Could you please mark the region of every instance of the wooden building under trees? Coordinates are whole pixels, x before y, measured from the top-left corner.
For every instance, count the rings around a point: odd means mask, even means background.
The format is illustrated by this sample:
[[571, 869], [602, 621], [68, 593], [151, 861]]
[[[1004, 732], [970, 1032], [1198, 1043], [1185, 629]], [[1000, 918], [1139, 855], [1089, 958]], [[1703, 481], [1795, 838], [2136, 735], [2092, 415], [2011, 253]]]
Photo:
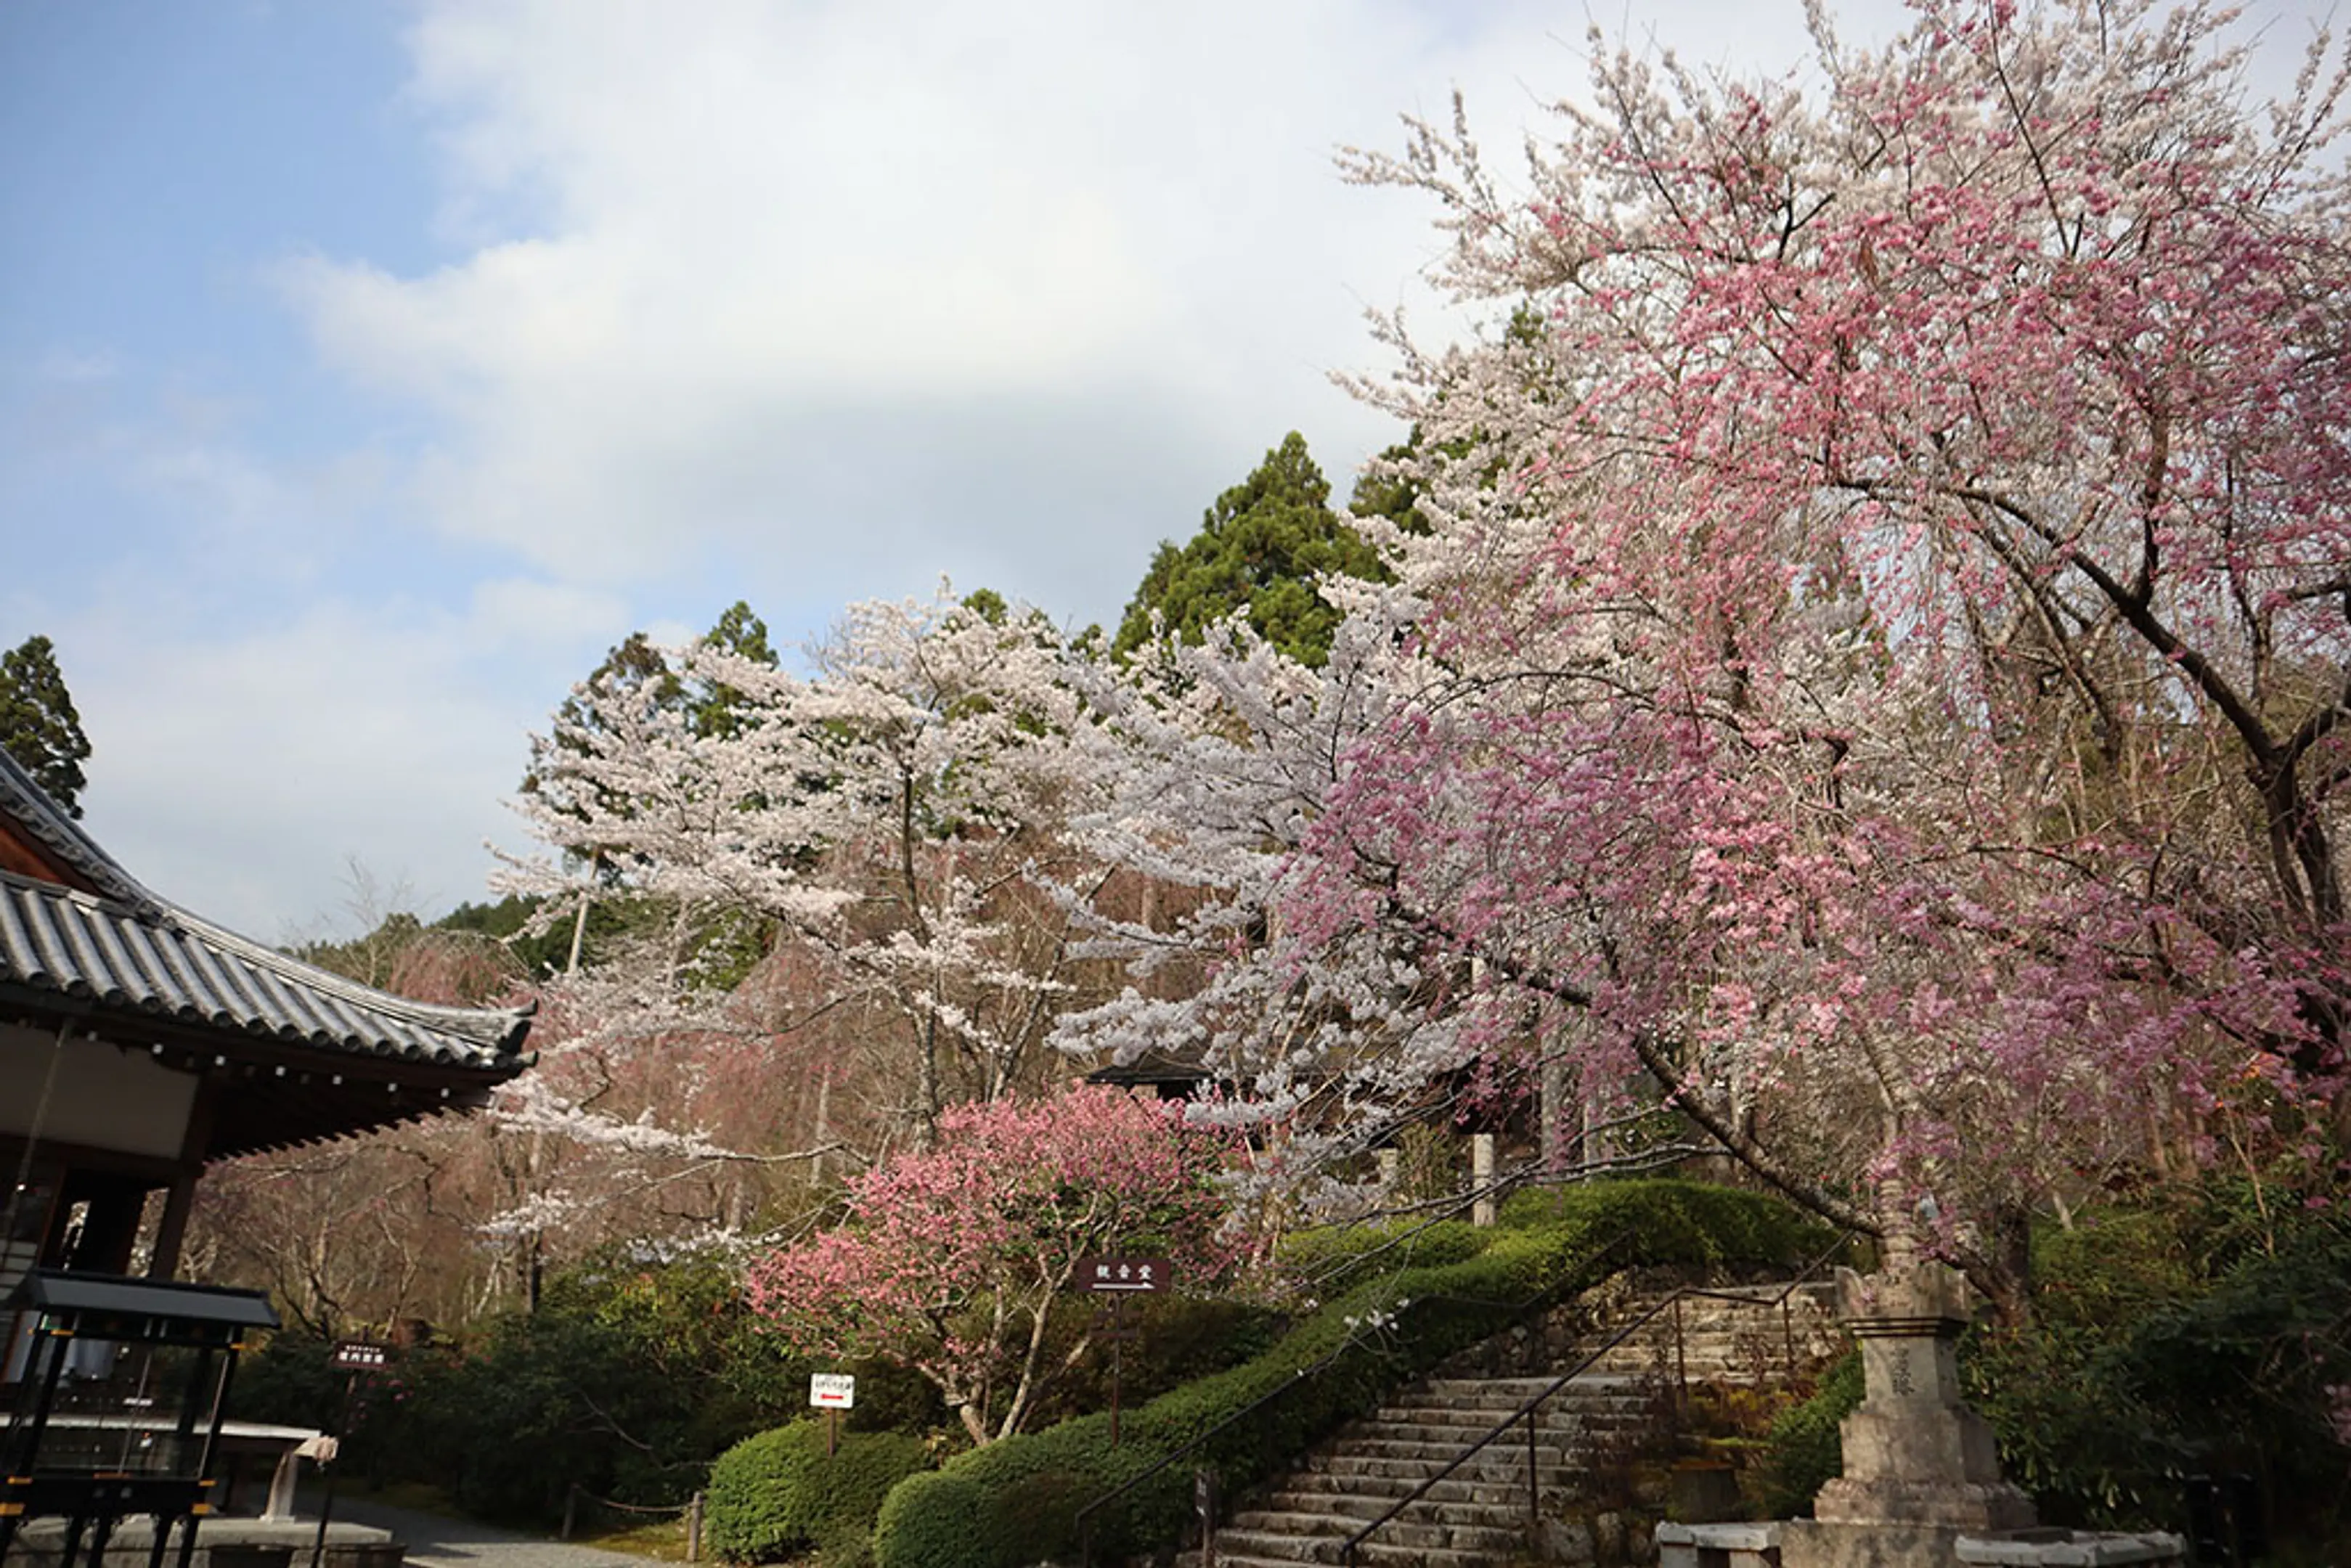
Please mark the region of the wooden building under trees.
[[[350, 981], [216, 926], [146, 889], [93, 841], [5, 752], [0, 752], [0, 1301], [31, 1266], [170, 1279], [175, 1270], [197, 1179], [208, 1163], [379, 1129], [445, 1110], [474, 1107], [526, 1067], [529, 1011], [455, 1009], [405, 1000]], [[16, 1322], [0, 1309], [0, 1382], [10, 1381], [22, 1354]]]

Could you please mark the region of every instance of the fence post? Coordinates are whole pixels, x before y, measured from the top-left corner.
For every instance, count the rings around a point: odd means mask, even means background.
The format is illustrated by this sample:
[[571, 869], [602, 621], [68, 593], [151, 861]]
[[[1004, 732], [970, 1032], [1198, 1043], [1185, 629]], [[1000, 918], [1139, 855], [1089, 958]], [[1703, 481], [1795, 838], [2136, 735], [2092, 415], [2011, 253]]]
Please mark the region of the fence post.
[[572, 1538], [576, 1519], [577, 1503], [580, 1491], [580, 1484], [575, 1481], [568, 1485], [559, 1539], [567, 1542]]
[[1682, 1295], [1677, 1291], [1673, 1299], [1673, 1321], [1677, 1377], [1676, 1384], [1675, 1422], [1677, 1433], [1686, 1412], [1688, 1396]]
[[687, 1510], [686, 1520], [687, 1529], [686, 1561], [690, 1563], [698, 1563], [700, 1560], [704, 1519], [705, 1493], [697, 1490], [691, 1496]]
[[1472, 1208], [1472, 1222], [1475, 1227], [1490, 1228], [1496, 1223], [1498, 1207], [1493, 1193], [1496, 1149], [1496, 1136], [1489, 1132], [1472, 1134], [1472, 1184], [1475, 1194]]
[[1528, 1444], [1527, 1449], [1529, 1492], [1528, 1544], [1531, 1552], [1539, 1547], [1541, 1536], [1540, 1495], [1541, 1491], [1537, 1451], [1538, 1406], [1527, 1411]]

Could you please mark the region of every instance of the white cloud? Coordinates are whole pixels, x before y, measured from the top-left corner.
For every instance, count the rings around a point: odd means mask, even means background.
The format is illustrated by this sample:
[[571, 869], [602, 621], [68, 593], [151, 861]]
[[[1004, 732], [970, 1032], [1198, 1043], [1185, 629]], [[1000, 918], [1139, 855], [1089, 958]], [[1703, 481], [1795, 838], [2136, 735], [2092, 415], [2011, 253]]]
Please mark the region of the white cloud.
[[[914, 591], [960, 557], [998, 562], [990, 579], [1067, 611], [1113, 612], [1159, 534], [1185, 532], [1200, 507], [1290, 427], [1304, 425], [1339, 468], [1384, 437], [1384, 426], [1326, 385], [1327, 372], [1364, 361], [1363, 301], [1393, 302], [1427, 246], [1423, 214], [1339, 185], [1330, 158], [1342, 141], [1390, 140], [1396, 110], [1442, 101], [1452, 79], [1573, 65], [1520, 6], [1468, 8], [1442, 37], [1432, 11], [1330, 0], [1279, 6], [706, 5], [689, 9], [517, 0], [427, 5], [414, 31], [414, 99], [446, 134], [452, 228], [478, 241], [460, 263], [417, 278], [315, 257], [287, 269], [287, 284], [329, 360], [367, 384], [440, 411], [448, 439], [416, 465], [421, 494], [444, 528], [517, 549], [546, 570], [611, 583], [654, 571], [701, 547], [812, 568], [853, 592]], [[1073, 559], [1056, 541], [1080, 530], [1103, 544]], [[1056, 447], [1084, 477], [1053, 472]]]
[[554, 693], [572, 677], [535, 637], [599, 635], [600, 607], [566, 590], [505, 582], [484, 587], [463, 616], [320, 600], [283, 622], [215, 630], [127, 628], [113, 611], [64, 622], [59, 644], [75, 655], [69, 679], [95, 749], [84, 803], [92, 832], [139, 878], [204, 915], [269, 941], [348, 930], [351, 918], [335, 882], [355, 864], [383, 886], [409, 888], [416, 909], [429, 917], [483, 892], [490, 860], [481, 842], [520, 837], [502, 804], [526, 764], [525, 730], [538, 716], [516, 710], [501, 664], [519, 658]]
[[629, 624], [628, 602], [617, 594], [533, 579], [506, 578], [475, 583], [465, 625], [455, 634], [457, 644], [471, 653], [484, 653], [516, 648], [536, 651], [551, 647], [568, 647], [615, 637], [615, 628]]

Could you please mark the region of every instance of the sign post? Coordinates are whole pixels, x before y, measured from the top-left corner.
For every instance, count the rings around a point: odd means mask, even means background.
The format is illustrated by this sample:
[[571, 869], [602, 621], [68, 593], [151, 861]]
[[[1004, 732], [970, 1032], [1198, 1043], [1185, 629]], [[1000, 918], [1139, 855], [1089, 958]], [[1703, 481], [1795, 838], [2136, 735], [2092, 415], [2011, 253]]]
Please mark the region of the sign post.
[[839, 1412], [854, 1407], [855, 1378], [852, 1374], [812, 1374], [810, 1377], [810, 1406], [825, 1410], [827, 1414], [827, 1456], [831, 1458], [836, 1453]]
[[323, 1555], [323, 1549], [333, 1506], [339, 1471], [331, 1465], [342, 1443], [347, 1440], [356, 1387], [360, 1376], [388, 1369], [390, 1358], [390, 1347], [366, 1341], [340, 1341], [334, 1345], [329, 1354], [329, 1366], [348, 1372], [345, 1394], [332, 1448], [319, 1458], [326, 1471], [326, 1481], [313, 1550], [311, 1568], [319, 1568]]
[[1111, 1446], [1115, 1449], [1120, 1440], [1121, 1381], [1123, 1341], [1133, 1336], [1123, 1319], [1123, 1300], [1130, 1295], [1157, 1293], [1167, 1286], [1170, 1275], [1169, 1261], [1164, 1258], [1091, 1256], [1079, 1260], [1076, 1283], [1086, 1291], [1110, 1296], [1110, 1326], [1103, 1334], [1112, 1343]]

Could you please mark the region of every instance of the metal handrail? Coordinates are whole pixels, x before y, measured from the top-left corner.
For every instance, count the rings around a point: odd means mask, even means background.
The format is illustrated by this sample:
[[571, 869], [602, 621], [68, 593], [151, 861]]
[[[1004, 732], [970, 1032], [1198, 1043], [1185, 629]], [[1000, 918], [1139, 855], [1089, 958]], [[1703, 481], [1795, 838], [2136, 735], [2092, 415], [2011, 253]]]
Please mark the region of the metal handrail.
[[[1170, 1452], [1116, 1488], [1095, 1498], [1080, 1508], [1072, 1519], [1080, 1536], [1080, 1563], [1092, 1563], [1091, 1524], [1095, 1511], [1123, 1497], [1148, 1479], [1188, 1456], [1196, 1454], [1217, 1436], [1327, 1369], [1360, 1343], [1360, 1335], [1351, 1335], [1322, 1360], [1299, 1370], [1289, 1379]], [[1588, 1259], [1557, 1281], [1516, 1304], [1466, 1298], [1437, 1296], [1414, 1298], [1403, 1311], [1434, 1302], [1489, 1306], [1510, 1306], [1512, 1322], [1583, 1279], [1587, 1284], [1589, 1269], [1610, 1256], [1631, 1234], [1621, 1230], [1592, 1253]]]
[[1531, 1531], [1539, 1522], [1541, 1489], [1536, 1452], [1538, 1430], [1535, 1416], [1541, 1406], [1641, 1329], [1689, 1298], [1714, 1298], [1745, 1305], [1782, 1307], [1797, 1290], [1811, 1281], [1814, 1271], [1851, 1243], [1857, 1232], [1846, 1229], [1830, 1246], [1811, 1259], [1775, 1297], [1765, 1298], [1703, 1287], [1682, 1287], [1614, 1333], [1597, 1347], [1381, 1514], [1349, 1537], [1341, 1549], [1341, 1563], [1354, 1568], [1359, 1545], [1521, 1421], [1527, 1422]]

